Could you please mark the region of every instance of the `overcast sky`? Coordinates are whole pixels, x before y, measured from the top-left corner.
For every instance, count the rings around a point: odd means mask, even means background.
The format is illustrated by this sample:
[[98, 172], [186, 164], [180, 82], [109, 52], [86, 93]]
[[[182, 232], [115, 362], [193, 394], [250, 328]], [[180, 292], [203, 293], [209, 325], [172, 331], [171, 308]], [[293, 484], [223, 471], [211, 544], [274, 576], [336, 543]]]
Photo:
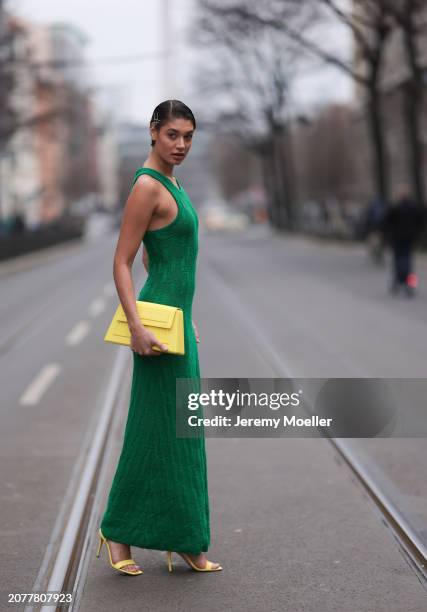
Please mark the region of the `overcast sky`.
[[[16, 12], [23, 17], [41, 23], [68, 22], [76, 25], [86, 33], [89, 39], [85, 56], [92, 64], [91, 77], [104, 101], [114, 108], [119, 117], [147, 122], [155, 106], [165, 98], [173, 97], [181, 99], [191, 106], [189, 95], [190, 88], [188, 74], [182, 68], [186, 66], [189, 51], [185, 44], [184, 28], [191, 19], [194, 8], [193, 0], [10, 0], [10, 5], [16, 6]], [[331, 100], [349, 100], [352, 91], [350, 82], [335, 69], [327, 68], [299, 79], [295, 89], [295, 99], [303, 109], [315, 102]], [[172, 48], [169, 87], [162, 82], [162, 55], [165, 43], [165, 20], [161, 9], [163, 4], [169, 4], [170, 28], [167, 38]], [[333, 34], [334, 44], [345, 52], [350, 48], [347, 32], [336, 30]], [[137, 60], [110, 64], [98, 61], [113, 58], [128, 58], [146, 56]]]

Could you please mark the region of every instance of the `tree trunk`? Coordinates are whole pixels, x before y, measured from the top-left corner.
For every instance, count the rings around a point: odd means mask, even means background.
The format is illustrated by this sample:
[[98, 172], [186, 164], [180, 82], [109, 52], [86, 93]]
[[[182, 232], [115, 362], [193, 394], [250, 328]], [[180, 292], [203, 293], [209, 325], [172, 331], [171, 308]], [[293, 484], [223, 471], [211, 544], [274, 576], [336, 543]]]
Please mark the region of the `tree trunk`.
[[293, 231], [296, 227], [296, 212], [295, 208], [296, 204], [296, 174], [294, 164], [293, 152], [290, 132], [287, 124], [282, 126], [280, 133], [279, 152], [282, 167], [284, 170], [284, 184], [287, 196], [287, 204], [288, 226], [289, 230]]
[[283, 126], [276, 126], [274, 129], [273, 146], [273, 161], [275, 173], [276, 194], [279, 210], [280, 226], [282, 229], [293, 230], [293, 207], [292, 184], [289, 168], [289, 161], [287, 153], [284, 148], [286, 144], [284, 140], [285, 136]]
[[424, 159], [423, 148], [423, 144], [420, 140], [420, 124], [421, 106], [419, 102], [419, 96], [414, 91], [419, 88], [410, 83], [405, 89], [404, 113], [410, 153], [408, 157], [409, 167], [409, 171], [412, 181], [415, 198], [419, 205], [425, 206], [425, 199], [423, 163]]
[[425, 195], [424, 172], [424, 146], [421, 137], [422, 132], [421, 125], [421, 120], [423, 109], [423, 97], [424, 97], [422, 72], [418, 63], [416, 44], [416, 29], [414, 23], [414, 7], [412, 11], [407, 11], [404, 27], [404, 41], [408, 62], [411, 68], [412, 78], [405, 89], [405, 94], [404, 113], [410, 153], [408, 160], [409, 162], [409, 175], [412, 176], [414, 194], [419, 205], [426, 206]]
[[272, 169], [272, 165], [271, 152], [268, 147], [257, 148], [257, 152], [260, 158], [262, 166], [262, 175], [264, 187], [266, 195], [267, 205], [267, 211], [270, 224], [274, 227], [278, 227], [279, 225], [278, 213], [276, 205], [276, 200], [274, 188], [274, 179]]
[[287, 194], [284, 188], [282, 170], [278, 156], [277, 137], [273, 135], [271, 143], [271, 150], [270, 159], [272, 191], [273, 191], [274, 206], [276, 211], [277, 227], [280, 229], [285, 229], [287, 225]]
[[374, 180], [377, 192], [386, 206], [389, 202], [389, 183], [388, 162], [384, 134], [383, 122], [380, 101], [380, 95], [378, 91], [375, 78], [375, 83], [371, 83], [369, 90], [369, 99], [368, 106], [369, 124], [372, 141], [374, 156], [373, 154], [374, 164]]
[[274, 175], [274, 185], [276, 204], [278, 210], [279, 228], [283, 229], [286, 228], [287, 222], [287, 214], [288, 200], [285, 183], [284, 170], [281, 163], [279, 148], [280, 144], [278, 141], [277, 135], [273, 130], [272, 143], [272, 164]]

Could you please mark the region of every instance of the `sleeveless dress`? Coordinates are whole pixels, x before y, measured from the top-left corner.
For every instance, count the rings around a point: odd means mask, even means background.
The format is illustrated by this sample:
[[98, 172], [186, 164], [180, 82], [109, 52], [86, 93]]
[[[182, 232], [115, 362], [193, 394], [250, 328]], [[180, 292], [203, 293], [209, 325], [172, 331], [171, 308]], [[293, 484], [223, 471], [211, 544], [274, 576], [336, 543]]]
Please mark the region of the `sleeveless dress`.
[[136, 299], [177, 306], [183, 309], [185, 356], [164, 353], [159, 356], [142, 356], [133, 351], [133, 371], [129, 409], [124, 434], [123, 445], [100, 527], [105, 537], [110, 540], [149, 549], [168, 550], [198, 554], [207, 551], [210, 543], [208, 484], [204, 434], [191, 438], [176, 437], [176, 377], [200, 379], [198, 349], [192, 322], [192, 305], [195, 288], [196, 264], [198, 249], [198, 216], [180, 182], [178, 187], [166, 176], [150, 167], [136, 170], [133, 185], [141, 174], [148, 174], [161, 182], [169, 191], [177, 203], [178, 214], [168, 226], [144, 232], [143, 242], [149, 257], [148, 276]]

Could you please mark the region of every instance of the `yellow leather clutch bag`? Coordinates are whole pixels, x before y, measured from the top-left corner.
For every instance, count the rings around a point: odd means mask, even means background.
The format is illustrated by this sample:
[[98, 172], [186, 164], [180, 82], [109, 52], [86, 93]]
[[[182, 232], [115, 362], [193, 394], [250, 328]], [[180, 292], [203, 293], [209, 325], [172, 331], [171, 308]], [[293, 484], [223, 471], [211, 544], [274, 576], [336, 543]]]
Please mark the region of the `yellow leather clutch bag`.
[[[168, 348], [168, 353], [183, 355], [185, 354], [184, 343], [184, 327], [183, 312], [181, 308], [162, 304], [136, 300], [137, 311], [142, 324], [151, 331], [161, 343], [165, 344]], [[128, 325], [126, 316], [121, 303], [120, 303], [109, 326], [104, 339], [105, 341], [130, 346], [130, 342], [131, 334]], [[161, 351], [157, 347], [153, 347], [153, 350]]]

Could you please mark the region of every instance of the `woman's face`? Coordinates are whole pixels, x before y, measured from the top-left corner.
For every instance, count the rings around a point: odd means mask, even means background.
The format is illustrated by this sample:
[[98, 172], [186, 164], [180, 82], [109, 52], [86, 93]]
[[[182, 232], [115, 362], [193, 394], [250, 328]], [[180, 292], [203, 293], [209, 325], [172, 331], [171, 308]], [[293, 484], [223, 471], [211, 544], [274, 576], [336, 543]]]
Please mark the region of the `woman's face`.
[[154, 148], [156, 152], [164, 161], [173, 165], [180, 164], [185, 158], [191, 147], [194, 129], [193, 124], [190, 120], [182, 118], [175, 118], [170, 120], [158, 130], [151, 128], [152, 139], [156, 141]]

